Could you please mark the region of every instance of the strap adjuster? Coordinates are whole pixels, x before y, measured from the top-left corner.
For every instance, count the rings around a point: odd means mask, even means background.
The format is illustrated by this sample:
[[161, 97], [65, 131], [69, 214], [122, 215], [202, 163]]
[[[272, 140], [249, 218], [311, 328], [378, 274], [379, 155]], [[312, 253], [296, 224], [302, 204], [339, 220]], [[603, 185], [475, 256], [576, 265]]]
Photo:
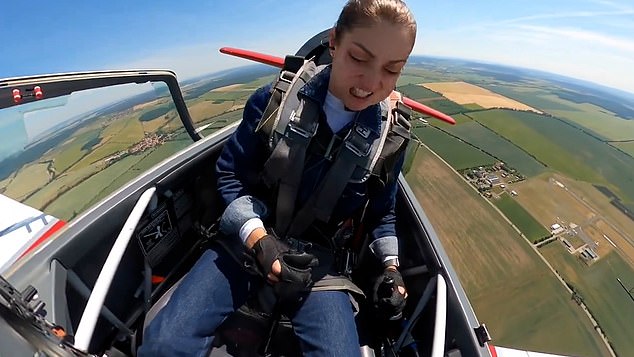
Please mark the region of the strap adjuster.
[[371, 130], [365, 126], [359, 125], [355, 125], [354, 129], [349, 134], [345, 141], [345, 147], [356, 155], [360, 157], [364, 157], [369, 155], [372, 146], [368, 139], [370, 135]]
[[292, 132], [306, 139], [309, 139], [313, 137], [317, 130], [318, 126], [318, 122], [311, 123], [311, 127], [307, 128], [304, 128], [299, 125], [299, 118], [296, 114], [295, 110], [293, 110], [290, 115], [291, 119], [287, 124], [287, 128]]

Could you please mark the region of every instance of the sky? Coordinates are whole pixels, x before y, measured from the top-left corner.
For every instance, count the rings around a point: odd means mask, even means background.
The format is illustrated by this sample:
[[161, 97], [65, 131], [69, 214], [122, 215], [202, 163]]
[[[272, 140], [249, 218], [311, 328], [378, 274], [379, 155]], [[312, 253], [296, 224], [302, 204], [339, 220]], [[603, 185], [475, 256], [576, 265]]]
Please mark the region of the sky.
[[[245, 60], [233, 59], [218, 53], [219, 48], [225, 46], [249, 49], [281, 56], [294, 52], [308, 39], [318, 32], [333, 26], [345, 0], [304, 1], [256, 0], [171, 1], [165, 0], [143, 1], [111, 0], [105, 1], [61, 0], [44, 2], [6, 1], [0, 9], [0, 78], [56, 72], [114, 69], [149, 68], [166, 68], [174, 70], [181, 79], [246, 64]], [[634, 3], [630, 0], [446, 0], [442, 1], [410, 0], [409, 5], [418, 21], [418, 32], [413, 54], [466, 59], [542, 70], [594, 82], [634, 93]]]

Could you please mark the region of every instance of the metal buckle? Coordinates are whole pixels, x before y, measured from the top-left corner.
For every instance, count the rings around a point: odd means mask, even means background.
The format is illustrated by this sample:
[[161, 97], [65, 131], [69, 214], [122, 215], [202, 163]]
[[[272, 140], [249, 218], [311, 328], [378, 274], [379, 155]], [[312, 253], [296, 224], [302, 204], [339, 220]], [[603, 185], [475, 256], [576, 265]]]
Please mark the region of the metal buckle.
[[[289, 84], [291, 83], [293, 79], [296, 74], [292, 72], [284, 70], [280, 71], [279, 80]], [[286, 78], [287, 75], [290, 78]]]
[[366, 139], [369, 137], [371, 130], [365, 126], [359, 125], [355, 125], [355, 131], [364, 138]]
[[[353, 133], [344, 141], [345, 147], [351, 151], [356, 155], [360, 157], [364, 157], [369, 154], [372, 146], [371, 144], [364, 140], [358, 139], [358, 137], [362, 135], [355, 128], [355, 132], [359, 134], [358, 136]], [[365, 148], [357, 144], [365, 144]], [[366, 137], [362, 139], [367, 139]]]
[[288, 125], [288, 129], [297, 134], [307, 139], [312, 138], [312, 137], [317, 130], [318, 126], [318, 122], [317, 124], [316, 122], [312, 128], [312, 132], [309, 131], [305, 129], [298, 125], [298, 119], [301, 119], [300, 118], [296, 116], [296, 114], [295, 110], [293, 110], [290, 115], [291, 119], [287, 125]]

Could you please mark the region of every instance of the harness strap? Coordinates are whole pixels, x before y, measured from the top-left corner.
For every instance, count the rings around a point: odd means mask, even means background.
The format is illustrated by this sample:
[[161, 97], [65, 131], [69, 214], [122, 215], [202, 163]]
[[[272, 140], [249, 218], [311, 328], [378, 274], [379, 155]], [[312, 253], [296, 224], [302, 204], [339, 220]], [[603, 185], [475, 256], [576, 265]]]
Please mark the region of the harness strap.
[[[290, 227], [288, 235], [292, 237], [299, 237], [316, 219], [325, 222], [329, 220], [336, 204], [357, 168], [365, 169], [375, 164], [377, 160], [391, 126], [391, 120], [382, 121], [381, 135], [377, 138], [371, 136], [371, 130], [357, 122], [347, 136], [333, 164], [320, 185], [297, 214]], [[371, 174], [371, 168], [367, 174]], [[373, 162], [368, 165], [369, 160]]]
[[[264, 165], [263, 171], [265, 183], [271, 187], [278, 183], [278, 195], [276, 211], [276, 233], [284, 235], [292, 219], [295, 206], [295, 202], [303, 170], [307, 148], [318, 127], [318, 118], [320, 114], [320, 107], [311, 100], [298, 96], [298, 92], [314, 75], [318, 69], [313, 62], [308, 61], [299, 69], [288, 86], [279, 84], [283, 80], [279, 80], [275, 87], [275, 91], [282, 92], [281, 102], [275, 111], [271, 111], [271, 115], [276, 112], [275, 120], [273, 121], [270, 140], [274, 140], [275, 136], [279, 138], [269, 158]], [[269, 116], [266, 121], [271, 122]], [[289, 91], [284, 93], [285, 88]]]

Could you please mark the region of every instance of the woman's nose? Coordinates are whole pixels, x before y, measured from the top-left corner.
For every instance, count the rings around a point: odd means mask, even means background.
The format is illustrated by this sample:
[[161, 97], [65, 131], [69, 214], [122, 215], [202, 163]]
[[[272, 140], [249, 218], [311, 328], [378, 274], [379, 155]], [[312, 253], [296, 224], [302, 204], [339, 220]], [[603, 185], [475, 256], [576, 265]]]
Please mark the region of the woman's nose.
[[375, 92], [380, 89], [381, 83], [381, 74], [375, 70], [367, 71], [363, 74], [362, 81], [363, 89], [370, 91]]

